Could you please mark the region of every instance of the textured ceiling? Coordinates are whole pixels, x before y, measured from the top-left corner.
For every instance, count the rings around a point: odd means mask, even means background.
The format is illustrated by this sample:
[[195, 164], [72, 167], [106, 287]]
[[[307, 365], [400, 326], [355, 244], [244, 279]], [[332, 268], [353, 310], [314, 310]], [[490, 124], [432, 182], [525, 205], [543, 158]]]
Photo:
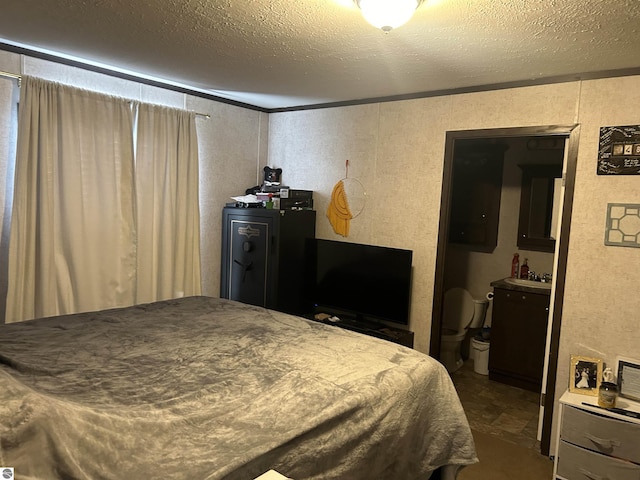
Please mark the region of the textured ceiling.
[[152, 77], [267, 109], [273, 109], [463, 89], [510, 83], [534, 83], [542, 79], [589, 78], [608, 70], [615, 74], [640, 72], [640, 0], [429, 0], [422, 4], [408, 23], [386, 35], [365, 22], [352, 0], [2, 0], [0, 7], [0, 43], [64, 55]]

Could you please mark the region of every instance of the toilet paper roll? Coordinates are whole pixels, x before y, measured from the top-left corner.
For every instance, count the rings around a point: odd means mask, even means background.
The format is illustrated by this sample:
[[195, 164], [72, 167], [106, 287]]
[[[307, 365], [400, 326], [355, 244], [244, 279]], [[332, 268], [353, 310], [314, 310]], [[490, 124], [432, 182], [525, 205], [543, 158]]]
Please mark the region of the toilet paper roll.
[[486, 299], [490, 301], [492, 300], [494, 296], [494, 292], [491, 291], [486, 294]]

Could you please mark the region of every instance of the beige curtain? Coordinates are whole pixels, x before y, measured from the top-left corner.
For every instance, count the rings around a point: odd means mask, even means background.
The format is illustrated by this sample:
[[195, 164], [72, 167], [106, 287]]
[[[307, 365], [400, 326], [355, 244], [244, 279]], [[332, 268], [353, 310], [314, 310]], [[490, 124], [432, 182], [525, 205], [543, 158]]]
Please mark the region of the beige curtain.
[[136, 161], [138, 246], [137, 251], [137, 303], [201, 294], [198, 170], [198, 149], [194, 113], [157, 106], [141, 104], [138, 111]]
[[0, 215], [1, 219], [0, 224], [1, 231], [0, 238], [0, 324], [4, 324], [8, 282], [8, 251], [11, 214], [13, 199], [14, 169], [15, 161], [15, 148], [17, 133], [17, 109], [19, 97], [19, 88], [15, 79], [5, 79], [0, 76]]
[[25, 76], [21, 83], [14, 198], [9, 249], [9, 281], [6, 322], [10, 322], [38, 317], [99, 309], [132, 304], [135, 299], [136, 250], [135, 245], [133, 155], [133, 113], [127, 101], [43, 81]]

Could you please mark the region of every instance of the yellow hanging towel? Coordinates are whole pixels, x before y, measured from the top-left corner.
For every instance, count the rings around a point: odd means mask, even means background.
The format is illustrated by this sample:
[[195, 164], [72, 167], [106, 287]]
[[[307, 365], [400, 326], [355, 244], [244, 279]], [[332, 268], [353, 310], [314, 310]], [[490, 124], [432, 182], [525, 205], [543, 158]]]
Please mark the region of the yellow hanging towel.
[[353, 217], [353, 216], [349, 208], [347, 196], [344, 188], [344, 184], [341, 179], [334, 187], [332, 192], [331, 199], [327, 212], [327, 216], [335, 232], [340, 235], [347, 237], [349, 233], [350, 221]]

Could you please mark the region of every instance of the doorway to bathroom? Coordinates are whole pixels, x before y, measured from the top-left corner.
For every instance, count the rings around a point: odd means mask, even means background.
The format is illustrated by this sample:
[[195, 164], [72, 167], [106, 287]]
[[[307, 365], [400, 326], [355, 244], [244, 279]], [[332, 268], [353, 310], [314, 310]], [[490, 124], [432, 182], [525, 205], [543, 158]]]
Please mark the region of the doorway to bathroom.
[[[523, 260], [527, 257], [530, 269], [538, 274], [549, 273], [552, 279], [545, 351], [540, 353], [544, 362], [540, 393], [539, 437], [541, 454], [549, 454], [561, 316], [577, 155], [579, 129], [577, 125], [528, 127], [447, 132], [445, 150], [438, 244], [435, 273], [430, 353], [434, 358], [441, 358], [442, 317], [444, 292], [450, 287], [465, 287], [476, 298], [483, 297], [491, 291], [491, 282], [510, 276], [513, 252], [519, 252]], [[547, 221], [548, 229], [554, 232], [552, 246], [532, 247], [520, 239], [523, 221], [520, 207], [527, 164], [538, 165], [547, 162], [560, 163], [562, 167], [560, 185], [561, 196], [556, 198], [558, 215]], [[474, 152], [491, 152], [501, 159], [497, 203], [495, 187], [495, 181], [486, 181], [487, 172], [480, 161], [474, 160]], [[477, 201], [470, 197], [465, 200], [473, 212], [464, 210], [455, 191], [479, 193], [490, 199], [481, 201], [487, 208], [476, 211]], [[465, 177], [453, 173], [463, 154], [471, 159], [471, 166], [476, 161], [475, 172]], [[489, 307], [485, 323], [490, 324], [492, 312]], [[533, 211], [531, 205], [523, 211]], [[480, 216], [481, 220], [474, 219], [474, 215]]]

